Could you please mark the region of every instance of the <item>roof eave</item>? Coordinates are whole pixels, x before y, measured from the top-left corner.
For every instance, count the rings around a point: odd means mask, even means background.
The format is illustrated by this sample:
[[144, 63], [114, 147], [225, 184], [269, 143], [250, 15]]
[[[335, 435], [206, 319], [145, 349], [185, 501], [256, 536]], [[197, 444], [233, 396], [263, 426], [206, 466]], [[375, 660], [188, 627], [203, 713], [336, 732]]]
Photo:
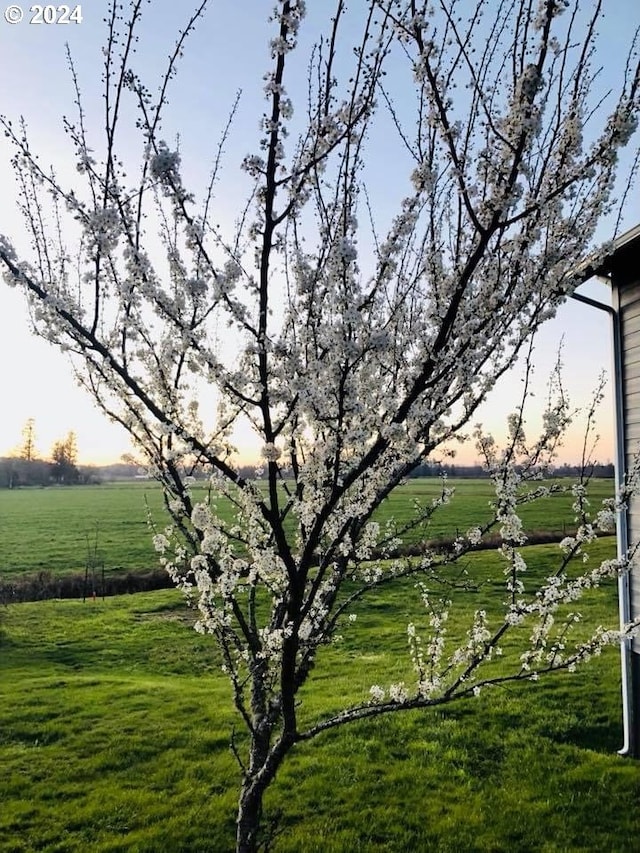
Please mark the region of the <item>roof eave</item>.
[[576, 275], [582, 282], [594, 276], [610, 278], [615, 275], [622, 263], [627, 261], [630, 254], [640, 251], [640, 223], [612, 240], [610, 249], [604, 257], [596, 261], [588, 258], [576, 268]]

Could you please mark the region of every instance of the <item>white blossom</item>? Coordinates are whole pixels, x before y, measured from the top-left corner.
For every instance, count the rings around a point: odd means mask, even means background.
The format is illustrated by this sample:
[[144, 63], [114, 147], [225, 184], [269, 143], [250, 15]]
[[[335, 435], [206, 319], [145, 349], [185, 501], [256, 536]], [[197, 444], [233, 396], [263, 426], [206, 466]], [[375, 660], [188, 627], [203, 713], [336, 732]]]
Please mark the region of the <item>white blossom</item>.
[[374, 704], [378, 704], [384, 701], [386, 694], [384, 689], [378, 685], [373, 685], [370, 689], [371, 700]]
[[165, 181], [174, 179], [178, 176], [178, 172], [181, 160], [178, 151], [170, 151], [165, 142], [160, 142], [157, 150], [150, 158], [150, 170], [153, 177], [161, 181]]

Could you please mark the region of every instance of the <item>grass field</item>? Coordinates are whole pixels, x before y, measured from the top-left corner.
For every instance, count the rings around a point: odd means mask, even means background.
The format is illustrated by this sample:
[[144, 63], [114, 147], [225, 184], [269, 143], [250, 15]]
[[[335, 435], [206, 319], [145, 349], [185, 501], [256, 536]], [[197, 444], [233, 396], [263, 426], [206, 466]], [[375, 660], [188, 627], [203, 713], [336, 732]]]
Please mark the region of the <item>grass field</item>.
[[[151, 536], [147, 522], [147, 506], [155, 521], [162, 527], [165, 522], [161, 492], [156, 484], [146, 482], [38, 489], [0, 490], [0, 578], [7, 579], [20, 574], [47, 571], [56, 573], [84, 571], [88, 556], [96, 544], [107, 573], [154, 568], [159, 563], [151, 543]], [[443, 508], [436, 514], [429, 527], [412, 530], [404, 539], [409, 542], [455, 535], [489, 518], [489, 503], [493, 496], [490, 482], [485, 480], [451, 480], [457, 493], [451, 505]], [[522, 516], [527, 530], [545, 530], [561, 533], [574, 522], [570, 495], [556, 495], [522, 508]], [[411, 480], [393, 493], [377, 515], [383, 523], [392, 515], [399, 524], [406, 520], [411, 511], [413, 501], [428, 501], [439, 493], [442, 484], [437, 480]], [[593, 480], [591, 489], [593, 506], [614, 493], [611, 480]]]
[[[226, 683], [211, 641], [189, 629], [193, 616], [175, 590], [95, 601], [53, 601], [13, 605], [5, 609], [0, 644], [0, 851], [97, 851], [222, 853], [233, 848], [235, 799], [238, 771], [228, 747], [233, 720]], [[619, 851], [636, 849], [640, 825], [640, 765], [614, 754], [621, 744], [618, 652], [612, 648], [580, 672], [543, 682], [484, 691], [478, 699], [438, 711], [395, 715], [332, 732], [296, 749], [267, 797], [268, 813], [282, 812], [281, 829], [273, 853], [331, 853], [381, 851]], [[409, 678], [405, 628], [408, 619], [420, 619], [414, 588], [409, 583], [360, 608], [356, 623], [343, 626], [344, 642], [325, 650], [302, 697], [301, 713], [307, 721], [341, 705], [345, 697], [362, 698], [372, 683]], [[466, 616], [478, 606], [496, 612], [502, 598], [499, 555], [482, 551], [467, 562], [479, 591], [465, 593], [450, 630], [461, 633]], [[617, 621], [613, 585], [588, 597], [581, 609], [589, 623]], [[540, 546], [526, 550], [531, 580], [548, 572], [558, 546]], [[593, 546], [592, 560], [611, 554], [615, 545], [611, 539]]]

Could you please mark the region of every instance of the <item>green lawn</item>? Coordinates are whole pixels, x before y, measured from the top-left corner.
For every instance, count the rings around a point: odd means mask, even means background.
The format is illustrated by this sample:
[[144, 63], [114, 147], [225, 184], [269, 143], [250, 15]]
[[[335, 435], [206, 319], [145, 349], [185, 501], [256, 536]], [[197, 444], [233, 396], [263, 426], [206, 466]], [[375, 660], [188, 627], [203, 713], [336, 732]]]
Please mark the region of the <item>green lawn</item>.
[[[26, 572], [83, 572], [89, 555], [96, 544], [107, 573], [151, 569], [158, 565], [147, 520], [147, 508], [160, 528], [166, 523], [160, 489], [154, 482], [37, 489], [0, 490], [0, 578], [7, 579]], [[452, 503], [437, 512], [428, 528], [421, 527], [408, 533], [404, 540], [409, 543], [446, 536], [454, 536], [489, 518], [489, 503], [492, 498], [491, 483], [485, 480], [451, 480], [457, 494]], [[572, 498], [568, 495], [557, 495], [522, 508], [523, 519], [528, 530], [549, 530], [560, 534], [573, 523]], [[428, 502], [439, 493], [442, 484], [437, 480], [411, 480], [394, 492], [380, 510], [377, 517], [383, 523], [392, 516], [400, 525], [411, 515], [413, 501]], [[611, 480], [594, 480], [592, 484], [593, 506], [614, 493]]]
[[157, 556], [151, 543], [151, 535], [147, 522], [147, 502], [158, 522], [162, 522], [162, 495], [155, 483], [94, 486], [32, 488], [0, 491], [0, 571], [5, 578], [24, 572], [79, 572], [84, 570], [88, 554], [93, 548], [97, 538], [98, 549], [110, 571], [150, 568], [157, 565]]
[[[232, 849], [238, 771], [228, 747], [234, 720], [213, 642], [189, 629], [193, 616], [174, 590], [94, 601], [53, 601], [13, 605], [3, 610], [0, 651], [0, 851], [203, 851], [219, 853]], [[283, 814], [273, 853], [345, 853], [353, 851], [619, 851], [636, 849], [640, 825], [640, 764], [615, 755], [621, 741], [618, 651], [612, 648], [575, 675], [561, 675], [549, 681], [485, 691], [477, 699], [436, 711], [395, 715], [335, 731], [295, 748], [267, 798], [267, 812]], [[346, 696], [361, 698], [372, 683], [410, 678], [405, 629], [409, 618], [425, 629], [413, 585], [405, 584], [358, 608], [358, 621], [342, 626], [343, 642], [324, 651], [302, 696], [301, 715], [308, 721], [340, 705]], [[465, 564], [478, 589], [464, 594], [451, 621], [451, 634], [461, 634], [466, 616], [479, 606], [496, 613], [502, 598], [500, 556], [483, 551]], [[614, 585], [589, 596], [580, 608], [588, 622], [616, 624]], [[557, 545], [527, 548], [528, 581], [545, 575], [557, 554]], [[614, 544], [611, 539], [593, 546], [591, 560], [611, 554]], [[506, 643], [505, 658], [515, 649]]]

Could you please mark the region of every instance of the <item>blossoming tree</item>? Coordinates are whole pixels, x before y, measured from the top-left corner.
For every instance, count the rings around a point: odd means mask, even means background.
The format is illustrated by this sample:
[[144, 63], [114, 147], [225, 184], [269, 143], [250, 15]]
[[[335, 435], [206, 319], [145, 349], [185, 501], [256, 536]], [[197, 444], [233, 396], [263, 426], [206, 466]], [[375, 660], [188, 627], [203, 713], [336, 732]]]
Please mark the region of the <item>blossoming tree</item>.
[[[541, 477], [570, 419], [563, 393], [550, 401], [539, 440], [526, 445], [521, 406], [513, 416], [503, 450], [479, 430], [475, 438], [495, 483], [494, 519], [457, 537], [448, 549], [399, 559], [396, 545], [410, 526], [423, 524], [452, 497], [448, 487], [407, 524], [378, 525], [372, 514], [414, 467], [459, 433], [532, 335], [576, 286], [573, 270], [592, 246], [597, 222], [610, 211], [618, 151], [632, 140], [637, 123], [640, 78], [634, 42], [616, 97], [593, 104], [595, 32], [603, 4], [559, 0], [459, 3], [454, 0], [362, 0], [350, 11], [338, 0], [310, 54], [304, 0], [277, 0], [269, 22], [271, 66], [263, 89], [267, 105], [256, 150], [241, 162], [251, 189], [231, 238], [215, 224], [215, 180], [198, 196], [185, 184], [179, 149], [163, 138], [161, 122], [171, 80], [189, 35], [206, 10], [203, 1], [179, 36], [156, 99], [135, 71], [133, 47], [141, 23], [142, 0], [133, 0], [125, 17], [114, 1], [106, 20], [104, 145], [90, 141], [76, 75], [78, 118], [66, 123], [81, 175], [72, 187], [41, 166], [22, 127], [3, 121], [15, 149], [22, 208], [34, 251], [30, 262], [19, 257], [7, 238], [0, 238], [0, 258], [8, 284], [24, 290], [39, 334], [71, 352], [78, 377], [108, 416], [127, 430], [164, 488], [171, 522], [154, 540], [177, 584], [193, 591], [200, 613], [198, 627], [218, 642], [236, 708], [246, 727], [246, 746], [235, 746], [242, 773], [237, 822], [237, 850], [257, 850], [264, 793], [293, 745], [351, 721], [406, 709], [427, 708], [475, 694], [483, 685], [573, 667], [614, 635], [601, 630], [571, 647], [566, 630], [576, 617], [562, 608], [605, 577], [625, 571], [626, 557], [585, 570], [577, 555], [612, 519], [612, 504], [591, 518], [582, 484], [575, 491], [578, 532], [561, 543], [557, 570], [541, 587], [528, 588], [519, 504], [549, 493]], [[415, 575], [426, 607], [424, 624], [407, 626], [415, 682], [372, 686], [370, 692], [321, 720], [300, 722], [300, 690], [310, 679], [320, 649], [340, 630], [355, 630], [353, 606]], [[504, 613], [494, 622], [477, 610], [463, 642], [446, 640], [446, 566], [468, 552], [494, 524], [500, 532], [505, 573]], [[406, 186], [396, 216], [380, 230], [370, 192], [377, 178], [367, 167], [367, 144], [380, 128], [406, 169]], [[249, 421], [264, 460], [261, 479], [241, 477], [233, 450], [233, 429], [240, 420]], [[135, 181], [125, 171], [117, 139], [133, 101], [146, 150]], [[524, 645], [510, 667], [483, 669], [513, 630]], [[193, 470], [208, 471], [209, 496], [193, 489]], [[216, 420], [208, 423], [202, 401], [216, 403]], [[216, 512], [221, 500], [234, 506], [233, 518]], [[309, 82], [305, 93], [294, 97], [302, 71]], [[76, 235], [79, 245], [71, 252], [65, 235]]]

